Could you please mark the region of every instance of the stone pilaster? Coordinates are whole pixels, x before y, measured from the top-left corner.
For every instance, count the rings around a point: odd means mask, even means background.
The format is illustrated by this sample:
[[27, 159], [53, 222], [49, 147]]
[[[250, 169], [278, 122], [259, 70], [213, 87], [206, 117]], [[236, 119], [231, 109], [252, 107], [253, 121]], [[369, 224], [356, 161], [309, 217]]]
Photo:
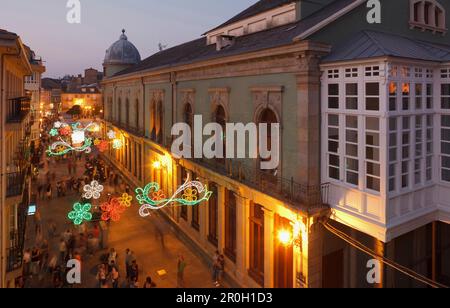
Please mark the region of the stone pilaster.
[[320, 184], [320, 74], [319, 61], [320, 55], [310, 51], [305, 51], [300, 54], [298, 59], [299, 63], [299, 72], [297, 75], [297, 94], [298, 106], [297, 110], [298, 156], [299, 165], [297, 169], [298, 170], [297, 179], [301, 184], [311, 186]]
[[248, 208], [248, 200], [236, 194], [236, 224], [237, 228], [236, 233], [236, 277], [239, 281], [243, 281], [245, 274], [246, 270], [247, 248], [247, 235], [248, 215], [249, 217]]
[[264, 269], [264, 288], [274, 288], [274, 251], [275, 247], [274, 242], [274, 212], [264, 208]]
[[307, 263], [307, 284], [309, 288], [322, 288], [322, 269], [323, 247], [323, 238], [324, 234], [322, 225], [316, 223], [311, 226], [309, 231], [308, 238], [308, 251]]

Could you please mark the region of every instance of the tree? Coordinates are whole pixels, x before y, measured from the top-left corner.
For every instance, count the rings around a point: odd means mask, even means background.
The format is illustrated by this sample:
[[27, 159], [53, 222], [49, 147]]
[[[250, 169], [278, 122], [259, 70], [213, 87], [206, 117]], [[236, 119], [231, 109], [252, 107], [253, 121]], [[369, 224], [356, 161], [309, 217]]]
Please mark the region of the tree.
[[82, 110], [81, 106], [77, 105], [75, 105], [66, 113], [73, 116], [78, 116], [82, 114]]

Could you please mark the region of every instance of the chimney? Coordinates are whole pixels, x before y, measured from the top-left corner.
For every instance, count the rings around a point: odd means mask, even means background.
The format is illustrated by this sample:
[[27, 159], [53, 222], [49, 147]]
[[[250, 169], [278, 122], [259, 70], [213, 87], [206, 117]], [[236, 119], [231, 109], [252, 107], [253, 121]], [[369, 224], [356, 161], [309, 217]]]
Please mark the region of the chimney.
[[216, 43], [216, 47], [217, 51], [219, 51], [227, 47], [234, 45], [235, 41], [235, 37], [234, 36], [226, 35], [218, 35], [217, 38]]

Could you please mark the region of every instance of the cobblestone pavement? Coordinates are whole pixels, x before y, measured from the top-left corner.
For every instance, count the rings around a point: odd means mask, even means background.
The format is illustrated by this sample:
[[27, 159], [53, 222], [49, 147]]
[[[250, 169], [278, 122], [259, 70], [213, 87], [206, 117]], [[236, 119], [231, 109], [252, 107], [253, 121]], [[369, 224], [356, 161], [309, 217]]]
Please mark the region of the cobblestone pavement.
[[[131, 208], [127, 209], [119, 222], [110, 224], [108, 235], [108, 249], [101, 250], [92, 255], [83, 255], [82, 264], [82, 284], [75, 287], [85, 287], [92, 288], [97, 287], [96, 272], [102, 256], [108, 252], [110, 248], [115, 248], [119, 255], [118, 263], [120, 272], [120, 287], [126, 287], [124, 258], [127, 247], [134, 252], [140, 269], [139, 278], [140, 287], [147, 276], [151, 276], [158, 288], [170, 288], [177, 287], [177, 259], [180, 254], [184, 255], [187, 265], [185, 272], [185, 288], [209, 288], [214, 286], [211, 280], [211, 270], [194, 252], [179, 239], [169, 225], [162, 219], [154, 215], [148, 218], [141, 218], [138, 213], [138, 205], [134, 202]], [[50, 255], [58, 253], [58, 245], [63, 232], [68, 229], [74, 229], [73, 224], [68, 220], [67, 215], [71, 210], [74, 203], [80, 201], [81, 196], [77, 193], [71, 193], [67, 197], [56, 198], [56, 182], [67, 177], [68, 173], [67, 163], [62, 160], [58, 162], [53, 158], [44, 170], [40, 170], [39, 181], [44, 183], [47, 170], [56, 174], [56, 181], [52, 182], [54, 195], [52, 200], [39, 200], [38, 205], [42, 218], [42, 239], [49, 239], [49, 249]], [[40, 274], [27, 280], [27, 287], [51, 287], [51, 274]], [[32, 248], [41, 237], [36, 237], [33, 217], [30, 217], [28, 222], [26, 248]], [[57, 225], [56, 237], [49, 238], [48, 231], [49, 225], [53, 220]], [[115, 192], [112, 187], [105, 186], [104, 199], [109, 193], [120, 196], [124, 191], [120, 189]], [[81, 177], [84, 169], [84, 159], [77, 163], [77, 176]], [[164, 247], [162, 247], [161, 238], [155, 236], [157, 228], [161, 229], [164, 236]], [[156, 273], [161, 270], [165, 270], [168, 274], [160, 276]], [[37, 182], [32, 187], [37, 191]], [[93, 204], [99, 204], [102, 200]]]

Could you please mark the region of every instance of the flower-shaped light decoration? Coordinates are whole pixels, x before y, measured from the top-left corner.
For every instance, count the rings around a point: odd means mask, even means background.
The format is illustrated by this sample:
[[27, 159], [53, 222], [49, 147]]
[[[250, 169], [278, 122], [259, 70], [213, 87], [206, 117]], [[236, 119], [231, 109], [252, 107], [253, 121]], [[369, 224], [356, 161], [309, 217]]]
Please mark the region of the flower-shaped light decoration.
[[113, 142], [113, 148], [117, 150], [122, 148], [123, 146], [123, 142], [119, 139], [114, 139]]
[[59, 129], [59, 134], [62, 136], [69, 136], [72, 132], [71, 127], [69, 126], [64, 126]]
[[92, 208], [91, 204], [87, 203], [86, 204], [76, 203], [73, 207], [73, 211], [72, 211], [68, 214], [68, 218], [73, 221], [74, 225], [80, 225], [85, 221], [91, 221], [92, 219], [91, 208]]
[[92, 181], [90, 185], [85, 185], [84, 189], [85, 193], [83, 194], [83, 198], [88, 199], [99, 199], [101, 195], [101, 193], [104, 189], [105, 188], [96, 181]]
[[97, 146], [97, 147], [100, 152], [104, 152], [108, 150], [109, 144], [107, 141], [101, 141]]
[[122, 206], [117, 198], [113, 198], [108, 202], [103, 203], [100, 208], [103, 212], [101, 219], [104, 221], [108, 221], [110, 220], [114, 222], [118, 222], [121, 218], [121, 214], [125, 211], [125, 207]]
[[131, 202], [133, 198], [133, 197], [127, 194], [128, 193], [123, 193], [122, 196], [118, 198], [118, 200], [121, 206], [126, 207], [124, 208], [129, 208], [131, 206]]
[[65, 146], [61, 145], [60, 145], [56, 147], [55, 152], [56, 153], [64, 155], [63, 153], [65, 152], [66, 148]]
[[94, 140], [94, 145], [97, 146], [101, 143], [101, 140], [97, 138]]
[[108, 138], [111, 139], [111, 140], [116, 138], [116, 133], [112, 130], [110, 130], [107, 134]]
[[183, 197], [182, 195], [183, 199], [184, 199], [189, 202], [193, 202], [197, 201], [198, 197], [198, 191], [194, 188], [188, 187], [184, 192]]
[[54, 128], [57, 128], [58, 129], [62, 127], [62, 122], [58, 121], [54, 123]]
[[58, 136], [59, 132], [58, 133], [58, 129], [54, 128], [52, 129], [51, 129], [49, 133], [50, 135], [50, 136], [54, 137]]
[[155, 201], [160, 201], [166, 198], [164, 192], [161, 190], [158, 191], [153, 193], [152, 196], [152, 200]]

